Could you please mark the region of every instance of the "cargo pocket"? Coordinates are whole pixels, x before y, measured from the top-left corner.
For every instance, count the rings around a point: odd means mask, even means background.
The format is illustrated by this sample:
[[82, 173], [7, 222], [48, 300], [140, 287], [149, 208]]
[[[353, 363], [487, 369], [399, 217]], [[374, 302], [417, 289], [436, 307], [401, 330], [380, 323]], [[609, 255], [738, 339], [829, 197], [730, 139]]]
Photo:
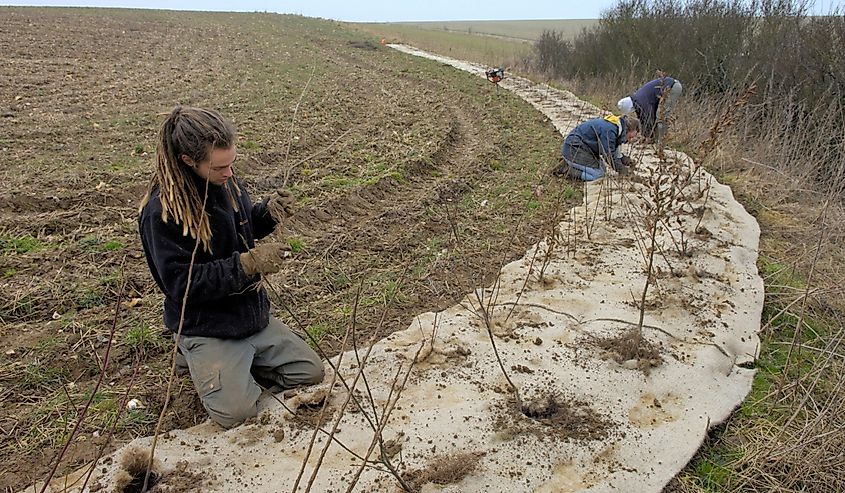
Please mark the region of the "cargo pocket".
[[204, 401], [212, 394], [219, 391], [221, 388], [219, 370], [216, 370], [206, 375], [204, 375], [195, 382], [196, 389], [201, 399]]

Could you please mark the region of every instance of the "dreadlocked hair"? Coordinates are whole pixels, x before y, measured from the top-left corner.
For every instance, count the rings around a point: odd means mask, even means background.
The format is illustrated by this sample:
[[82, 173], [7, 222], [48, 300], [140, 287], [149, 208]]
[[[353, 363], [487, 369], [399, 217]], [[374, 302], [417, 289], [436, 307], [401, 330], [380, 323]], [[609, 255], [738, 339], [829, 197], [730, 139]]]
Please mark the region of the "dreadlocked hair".
[[236, 133], [233, 125], [214, 110], [183, 106], [176, 106], [162, 122], [159, 132], [156, 150], [156, 168], [140, 206], [139, 211], [143, 209], [149, 201], [153, 192], [158, 188], [162, 211], [162, 221], [166, 223], [172, 216], [174, 223], [182, 225], [182, 234], [200, 240], [205, 251], [210, 252], [211, 230], [207, 214], [203, 209], [202, 195], [196, 184], [192, 171], [182, 159], [184, 154], [197, 163], [205, 161], [213, 149], [227, 149], [235, 143]]

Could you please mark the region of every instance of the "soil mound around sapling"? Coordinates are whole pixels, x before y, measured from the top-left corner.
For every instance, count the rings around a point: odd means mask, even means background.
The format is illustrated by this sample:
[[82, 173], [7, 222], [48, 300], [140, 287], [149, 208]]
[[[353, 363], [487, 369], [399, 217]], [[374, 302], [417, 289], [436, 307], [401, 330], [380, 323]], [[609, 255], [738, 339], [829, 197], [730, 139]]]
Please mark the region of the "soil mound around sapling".
[[415, 493], [421, 491], [426, 484], [433, 484], [441, 486], [457, 483], [475, 471], [478, 461], [486, 454], [482, 452], [471, 452], [469, 453], [451, 454], [435, 458], [424, 468], [410, 471], [404, 474], [403, 478]]

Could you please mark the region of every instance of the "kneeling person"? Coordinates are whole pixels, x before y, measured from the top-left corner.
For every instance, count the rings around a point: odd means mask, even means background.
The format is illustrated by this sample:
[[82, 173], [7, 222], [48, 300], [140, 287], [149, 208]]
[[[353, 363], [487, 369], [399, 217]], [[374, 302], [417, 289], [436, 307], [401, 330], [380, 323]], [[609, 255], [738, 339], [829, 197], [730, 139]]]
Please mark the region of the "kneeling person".
[[585, 181], [592, 181], [604, 176], [606, 172], [606, 163], [611, 165], [613, 169], [621, 174], [627, 174], [627, 157], [621, 154], [621, 144], [632, 141], [638, 135], [640, 128], [640, 122], [635, 117], [629, 116], [619, 117], [611, 115], [602, 118], [592, 119], [582, 123], [572, 130], [565, 139], [561, 151], [561, 163], [554, 173]]
[[[270, 234], [276, 225], [276, 218], [292, 214], [293, 197], [282, 189], [262, 202], [253, 204], [245, 188], [233, 175], [232, 165], [236, 157], [235, 128], [216, 111], [189, 107], [177, 107], [164, 120], [158, 136], [156, 169], [141, 205], [139, 227], [143, 247], [152, 276], [165, 296], [164, 307], [164, 325], [175, 334], [182, 330], [177, 342], [203, 405], [214, 421], [228, 429], [257, 414], [256, 404], [262, 390], [254, 377], [288, 388], [321, 382], [325, 372], [320, 358], [306, 343], [270, 314], [269, 300], [259, 276], [279, 272], [288, 247], [283, 243], [267, 243], [256, 246], [254, 241]], [[190, 270], [191, 277], [184, 313], [182, 307]], [[196, 255], [191, 268], [192, 255], [197, 242]]]

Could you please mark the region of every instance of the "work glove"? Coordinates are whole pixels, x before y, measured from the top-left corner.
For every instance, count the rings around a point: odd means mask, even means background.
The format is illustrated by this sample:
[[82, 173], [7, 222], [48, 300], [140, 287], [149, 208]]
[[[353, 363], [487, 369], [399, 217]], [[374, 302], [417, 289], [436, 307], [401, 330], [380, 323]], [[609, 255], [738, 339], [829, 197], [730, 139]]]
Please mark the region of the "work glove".
[[273, 193], [269, 199], [267, 207], [269, 212], [274, 219], [278, 222], [288, 217], [292, 216], [294, 212], [293, 207], [295, 203], [295, 197], [286, 189], [280, 188], [275, 192]]
[[634, 163], [632, 159], [626, 155], [622, 155], [621, 158], [621, 162], [623, 166], [628, 167], [628, 168], [633, 167]]
[[616, 172], [620, 175], [625, 176], [629, 174], [629, 165], [633, 163], [628, 157], [623, 155], [618, 163], [613, 163], [613, 167]]
[[266, 275], [276, 273], [281, 269], [284, 259], [290, 256], [290, 246], [286, 243], [265, 243], [257, 246], [240, 255], [240, 261], [242, 269], [247, 275], [252, 276], [257, 274]]

